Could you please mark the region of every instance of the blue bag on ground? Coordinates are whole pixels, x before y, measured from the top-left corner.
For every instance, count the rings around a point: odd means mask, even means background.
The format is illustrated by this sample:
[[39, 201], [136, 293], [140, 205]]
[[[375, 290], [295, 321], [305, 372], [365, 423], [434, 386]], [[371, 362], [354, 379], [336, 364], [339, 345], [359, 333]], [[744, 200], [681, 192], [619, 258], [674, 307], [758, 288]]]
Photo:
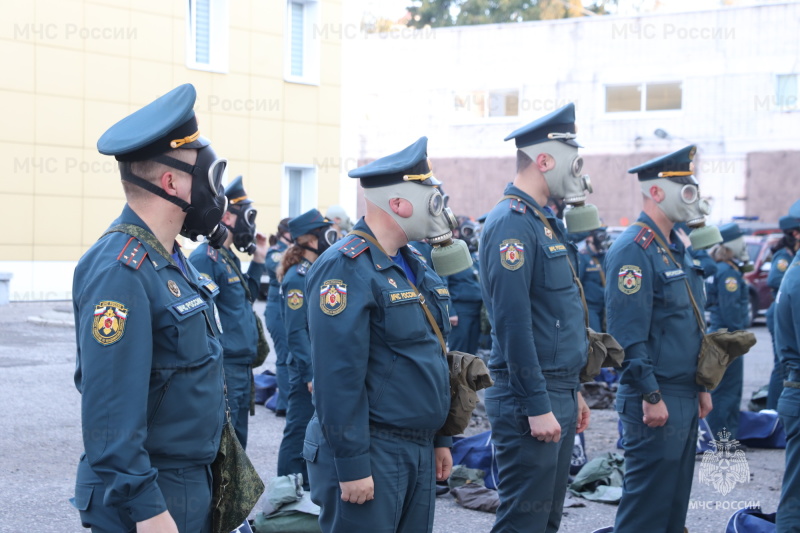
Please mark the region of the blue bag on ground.
[[255, 387], [255, 404], [264, 405], [271, 396], [273, 396], [277, 388], [277, 380], [275, 375], [268, 370], [263, 373], [257, 374], [254, 375]]
[[744, 509], [735, 512], [730, 518], [726, 528], [725, 533], [776, 533], [776, 528], [775, 522], [776, 518], [776, 513], [768, 514], [762, 513], [761, 509], [757, 507]]
[[747, 446], [755, 448], [786, 448], [786, 436], [784, 428], [777, 412], [773, 410], [765, 410], [759, 412], [741, 411], [738, 435], [738, 440]]
[[486, 487], [490, 489], [496, 489], [498, 482], [498, 470], [495, 453], [495, 449], [491, 441], [491, 431], [487, 431], [482, 433], [468, 437], [461, 438], [455, 437], [451, 452], [454, 465], [462, 465], [472, 468], [484, 471], [484, 482]]

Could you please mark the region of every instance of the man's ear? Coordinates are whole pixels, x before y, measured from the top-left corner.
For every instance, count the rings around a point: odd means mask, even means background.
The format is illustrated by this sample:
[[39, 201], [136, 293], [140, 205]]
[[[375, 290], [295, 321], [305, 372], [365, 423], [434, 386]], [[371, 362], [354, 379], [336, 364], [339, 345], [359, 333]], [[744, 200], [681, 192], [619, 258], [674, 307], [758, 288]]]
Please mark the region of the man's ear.
[[164, 173], [163, 173], [160, 179], [160, 183], [162, 188], [167, 194], [175, 196], [179, 196], [178, 187], [178, 179], [175, 173], [169, 171]]
[[552, 169], [554, 166], [554, 159], [549, 155], [545, 153], [541, 153], [537, 155], [535, 162], [539, 171], [541, 172], [545, 172]]
[[224, 224], [230, 226], [234, 226], [236, 221], [236, 215], [232, 214], [231, 212], [226, 210], [223, 215], [221, 221]]
[[664, 200], [665, 196], [664, 190], [656, 185], [652, 185], [649, 190], [651, 198], [657, 203], [661, 203]]
[[399, 214], [401, 207], [401, 199], [396, 197], [397, 198], [391, 198], [389, 201], [389, 205], [392, 210], [395, 214]]

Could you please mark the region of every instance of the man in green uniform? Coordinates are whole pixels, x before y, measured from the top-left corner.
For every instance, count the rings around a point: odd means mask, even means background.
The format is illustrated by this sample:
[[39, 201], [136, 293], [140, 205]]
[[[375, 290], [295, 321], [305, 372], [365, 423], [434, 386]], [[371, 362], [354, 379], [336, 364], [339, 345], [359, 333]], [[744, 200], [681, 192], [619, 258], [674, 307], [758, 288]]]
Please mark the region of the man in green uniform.
[[211, 465], [217, 454], [225, 414], [220, 318], [212, 299], [220, 292], [216, 283], [200, 275], [186, 259], [175, 241], [178, 234], [194, 239], [204, 235], [215, 246], [222, 245], [228, 232], [219, 224], [226, 204], [221, 181], [226, 162], [216, 156], [207, 139], [200, 137], [193, 109], [196, 97], [194, 86], [186, 83], [113, 125], [98, 141], [98, 151], [118, 159], [127, 202], [120, 216], [80, 260], [74, 273], [73, 300], [76, 327], [77, 361], [74, 379], [81, 396], [84, 453], [79, 462], [73, 505], [80, 511], [81, 522], [96, 533], [158, 531], [189, 533], [210, 533], [211, 503]]
[[[252, 305], [257, 294], [259, 281], [263, 273], [266, 251], [266, 237], [256, 232], [255, 218], [257, 213], [244, 189], [241, 175], [230, 183], [224, 192], [229, 202], [221, 223], [228, 229], [228, 236], [222, 247], [216, 249], [205, 242], [199, 245], [189, 258], [195, 268], [218, 285], [221, 290], [215, 301], [219, 312], [224, 334], [221, 339], [224, 353], [224, 366], [227, 394], [231, 420], [238, 438], [243, 447], [247, 446], [248, 425], [251, 403], [252, 365], [256, 358], [259, 338], [258, 317], [254, 314]], [[240, 260], [233, 250], [234, 246], [242, 252], [254, 255], [246, 273], [242, 272]]]

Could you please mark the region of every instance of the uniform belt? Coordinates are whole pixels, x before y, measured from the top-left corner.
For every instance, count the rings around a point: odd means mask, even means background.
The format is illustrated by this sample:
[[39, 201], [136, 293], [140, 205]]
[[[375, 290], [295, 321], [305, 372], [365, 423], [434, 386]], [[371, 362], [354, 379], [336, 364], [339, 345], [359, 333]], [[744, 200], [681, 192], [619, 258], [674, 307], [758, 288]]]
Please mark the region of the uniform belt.
[[[577, 390], [579, 387], [579, 380], [577, 375], [564, 376], [563, 373], [555, 372], [545, 372], [541, 373], [545, 379], [545, 386], [547, 390], [555, 391], [568, 390]], [[509, 373], [505, 370], [490, 370], [495, 387], [509, 388]]]
[[784, 381], [784, 387], [799, 389], [800, 389], [800, 381], [792, 381], [786, 380], [788, 381]]
[[800, 382], [800, 371], [796, 370], [791, 370], [790, 372], [789, 370], [787, 377], [787, 381], [796, 382]]
[[404, 440], [413, 442], [422, 445], [432, 444], [436, 430], [415, 429], [407, 428], [401, 428], [379, 425], [369, 425], [370, 437], [395, 440]]

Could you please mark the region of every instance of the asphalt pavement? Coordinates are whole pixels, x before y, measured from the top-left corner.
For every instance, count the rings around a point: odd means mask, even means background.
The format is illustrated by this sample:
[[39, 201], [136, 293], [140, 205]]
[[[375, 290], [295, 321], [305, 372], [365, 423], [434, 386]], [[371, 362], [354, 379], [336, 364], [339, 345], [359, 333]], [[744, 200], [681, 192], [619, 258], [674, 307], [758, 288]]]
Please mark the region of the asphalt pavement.
[[[45, 533], [77, 533], [85, 531], [80, 525], [77, 513], [68, 501], [73, 492], [76, 465], [82, 450], [80, 422], [80, 397], [74, 385], [75, 341], [71, 302], [41, 302], [37, 303], [14, 303], [0, 307], [0, 405], [6, 406], [7, 428], [0, 435], [0, 533], [18, 533], [30, 531]], [[745, 452], [752, 479], [723, 496], [711, 486], [699, 483], [697, 464], [687, 523], [690, 533], [722, 533], [732, 511], [741, 506], [759, 503], [766, 512], [775, 512], [784, 465], [784, 450], [751, 449]], [[248, 453], [265, 481], [275, 475], [277, 453], [285, 421], [262, 406], [257, 406], [257, 415], [251, 418]], [[449, 494], [437, 499], [434, 529], [436, 533], [465, 532], [488, 532], [495, 515], [461, 508]], [[752, 392], [767, 382], [772, 366], [772, 353], [769, 335], [764, 325], [753, 328], [759, 342], [745, 358], [744, 405]], [[586, 506], [566, 509], [560, 532], [565, 533], [587, 533], [613, 523], [616, 506], [577, 499]], [[592, 422], [586, 433], [587, 454], [590, 459], [607, 452], [617, 452], [617, 414], [609, 410], [592, 410]], [[263, 368], [274, 368], [274, 354], [271, 354]], [[264, 305], [261, 301], [256, 308], [261, 314]]]

